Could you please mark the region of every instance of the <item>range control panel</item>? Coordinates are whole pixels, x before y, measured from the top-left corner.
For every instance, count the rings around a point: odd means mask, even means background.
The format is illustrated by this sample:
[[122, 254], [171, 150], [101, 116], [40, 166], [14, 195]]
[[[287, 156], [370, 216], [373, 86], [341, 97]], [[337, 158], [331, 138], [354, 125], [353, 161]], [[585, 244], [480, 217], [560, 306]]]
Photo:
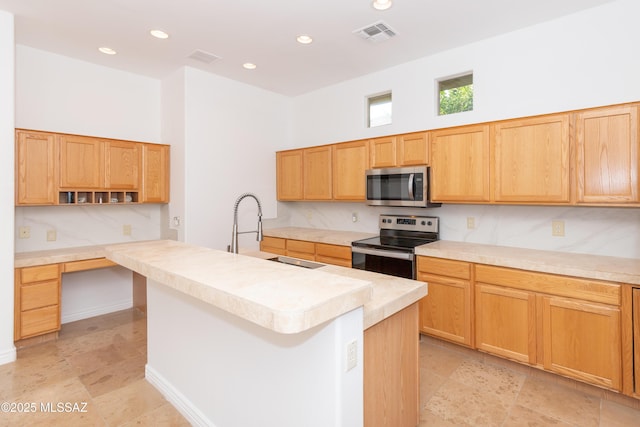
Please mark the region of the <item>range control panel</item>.
[[380, 229], [402, 230], [439, 233], [439, 217], [416, 216], [380, 215], [379, 224]]

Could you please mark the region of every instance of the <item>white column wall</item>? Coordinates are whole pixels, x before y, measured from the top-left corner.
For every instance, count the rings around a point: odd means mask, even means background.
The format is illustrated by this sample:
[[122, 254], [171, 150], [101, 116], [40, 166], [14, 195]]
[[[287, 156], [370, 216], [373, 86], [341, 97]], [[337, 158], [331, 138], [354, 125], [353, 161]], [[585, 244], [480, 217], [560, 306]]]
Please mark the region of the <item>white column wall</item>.
[[16, 356], [16, 350], [13, 343], [14, 285], [13, 261], [14, 257], [13, 237], [14, 229], [14, 83], [14, 16], [0, 10], [0, 219], [0, 284], [0, 365], [15, 360]]

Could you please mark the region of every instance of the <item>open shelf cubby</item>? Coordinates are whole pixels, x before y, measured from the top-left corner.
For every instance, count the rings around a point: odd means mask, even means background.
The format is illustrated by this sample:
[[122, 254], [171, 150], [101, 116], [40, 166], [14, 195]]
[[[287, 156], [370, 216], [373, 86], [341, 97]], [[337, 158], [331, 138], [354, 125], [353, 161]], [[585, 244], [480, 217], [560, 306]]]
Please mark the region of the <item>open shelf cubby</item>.
[[98, 204], [120, 204], [139, 203], [139, 192], [135, 191], [86, 191], [80, 190], [78, 191], [59, 191], [58, 204], [61, 205], [75, 205]]

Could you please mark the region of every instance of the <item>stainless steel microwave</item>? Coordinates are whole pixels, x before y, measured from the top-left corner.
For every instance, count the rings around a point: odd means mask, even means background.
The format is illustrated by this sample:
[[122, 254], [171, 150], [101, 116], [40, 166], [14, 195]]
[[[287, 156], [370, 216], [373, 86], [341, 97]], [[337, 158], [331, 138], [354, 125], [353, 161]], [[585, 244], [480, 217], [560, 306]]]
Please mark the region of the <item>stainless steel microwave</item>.
[[428, 207], [437, 207], [442, 205], [439, 203], [433, 203], [430, 201], [429, 178], [429, 166], [417, 166], [415, 167], [409, 167], [374, 169], [370, 169], [366, 171], [366, 201], [368, 205], [385, 206]]

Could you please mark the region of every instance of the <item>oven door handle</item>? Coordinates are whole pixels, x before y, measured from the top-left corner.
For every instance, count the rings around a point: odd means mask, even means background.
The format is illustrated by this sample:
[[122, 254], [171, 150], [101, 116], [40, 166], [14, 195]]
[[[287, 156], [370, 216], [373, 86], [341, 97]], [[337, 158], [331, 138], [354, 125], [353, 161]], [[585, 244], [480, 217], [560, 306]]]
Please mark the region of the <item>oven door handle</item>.
[[414, 258], [414, 253], [401, 252], [385, 250], [379, 250], [367, 248], [352, 246], [352, 252], [359, 253], [367, 255], [371, 255], [385, 257], [399, 259], [412, 261]]

